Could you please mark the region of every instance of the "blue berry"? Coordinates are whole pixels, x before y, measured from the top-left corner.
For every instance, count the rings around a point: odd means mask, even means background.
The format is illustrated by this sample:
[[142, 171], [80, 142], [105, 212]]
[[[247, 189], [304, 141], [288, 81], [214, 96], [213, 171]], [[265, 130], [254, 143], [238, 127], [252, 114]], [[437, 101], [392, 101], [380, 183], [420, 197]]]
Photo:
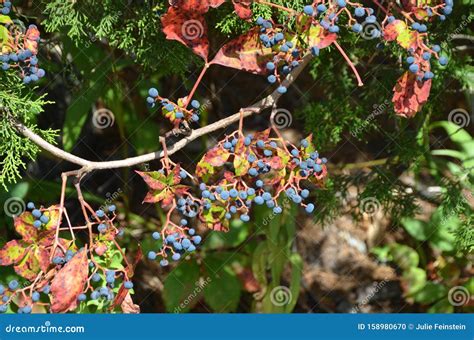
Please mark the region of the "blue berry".
[[33, 292], [31, 297], [33, 302], [35, 302], [39, 301], [40, 297], [40, 294], [37, 292]]
[[257, 180], [256, 182], [256, 186], [259, 187], [263, 187], [264, 184], [262, 180]]
[[116, 211], [116, 206], [114, 205], [110, 205], [109, 207], [108, 205], [108, 210], [109, 212], [113, 212]]
[[287, 88], [284, 86], [279, 86], [277, 90], [279, 92], [277, 93], [284, 94], [287, 92]]
[[102, 279], [101, 278], [100, 274], [96, 273], [95, 272], [92, 276], [92, 278], [91, 278], [93, 282], [98, 282]]
[[182, 246], [184, 249], [188, 249], [189, 247], [190, 245], [191, 247], [191, 241], [188, 239], [183, 239], [182, 242]]
[[345, 7], [346, 5], [346, 1], [344, 0], [337, 0], [337, 3], [339, 7]]
[[43, 223], [39, 220], [35, 220], [33, 223], [33, 226], [37, 229], [41, 228], [42, 224]]
[[324, 12], [328, 9], [327, 8], [324, 4], [321, 4], [317, 6], [317, 10], [320, 12]]
[[244, 214], [240, 216], [240, 219], [244, 222], [248, 222], [250, 219], [250, 217], [246, 214]]
[[312, 213], [314, 210], [314, 204], [310, 203], [306, 206], [305, 211], [308, 213]]
[[194, 236], [192, 239], [193, 243], [197, 245], [198, 243], [199, 245], [202, 239], [201, 236], [197, 235], [198, 236]]
[[194, 109], [198, 109], [200, 108], [200, 104], [199, 101], [195, 100], [193, 100], [191, 101], [191, 105]]
[[33, 210], [35, 207], [34, 203], [30, 202], [27, 204], [27, 208], [30, 210]]
[[81, 302], [86, 300], [87, 298], [86, 294], [82, 293], [80, 295], [79, 293], [78, 299], [77, 297], [78, 301], [79, 301]]
[[157, 255], [156, 254], [154, 251], [150, 251], [148, 254], [148, 259], [151, 260], [155, 260]]
[[282, 208], [278, 206], [273, 208], [273, 212], [276, 214], [281, 214], [282, 212]]
[[256, 196], [254, 199], [255, 203], [259, 205], [261, 205], [265, 202], [264, 201], [263, 197], [259, 196]]
[[[275, 75], [269, 75], [267, 79], [270, 84], [271, 82], [271, 84], [275, 83], [277, 79]], [[245, 144], [247, 145], [251, 144], [249, 143], [250, 144]]]
[[447, 65], [448, 61], [448, 59], [447, 58], [443, 56], [444, 57], [440, 57], [439, 60], [439, 64], [443, 66]]
[[157, 89], [155, 88], [150, 88], [148, 92], [148, 93], [150, 97], [154, 97], [154, 98], [158, 97], [159, 93]]
[[8, 284], [8, 286], [10, 290], [14, 290], [18, 288], [19, 284], [17, 280], [11, 280]]
[[32, 215], [36, 218], [40, 218], [42, 215], [41, 211], [37, 209], [35, 209], [32, 211]]
[[191, 236], [195, 234], [195, 229], [192, 228], [188, 230], [188, 234], [191, 235]]
[[410, 72], [415, 73], [417, 73], [419, 69], [419, 68], [418, 64], [411, 64], [409, 67]]
[[45, 285], [42, 290], [43, 293], [45, 294], [49, 294], [50, 292], [50, 287], [49, 285]]
[[43, 215], [40, 217], [40, 221], [44, 224], [47, 224], [49, 221], [49, 217], [45, 215]]
[[363, 8], [359, 7], [357, 8], [356, 8], [354, 12], [355, 16], [360, 17], [364, 16], [365, 14], [365, 10]]
[[97, 217], [101, 218], [105, 216], [105, 214], [103, 210], [97, 210], [96, 213]]
[[98, 226], [98, 230], [100, 233], [104, 233], [105, 232], [107, 228], [105, 224], [99, 224]]
[[266, 68], [271, 71], [275, 69], [275, 64], [273, 62], [269, 62], [266, 64]]
[[153, 232], [152, 237], [153, 239], [158, 240], [159, 240], [161, 236], [159, 232]]
[[357, 23], [352, 26], [352, 30], [356, 33], [360, 33], [361, 32], [363, 28], [361, 24]]
[[307, 5], [305, 6], [304, 6], [303, 10], [305, 14], [310, 16], [313, 15], [314, 10], [312, 6], [311, 5]]
[[164, 267], [168, 266], [169, 263], [166, 259], [162, 259], [160, 262], [160, 266]]
[[172, 255], [172, 259], [175, 261], [178, 261], [181, 257], [180, 253], [175, 253]]
[[93, 291], [90, 296], [91, 300], [97, 300], [100, 296], [99, 292], [95, 291]]

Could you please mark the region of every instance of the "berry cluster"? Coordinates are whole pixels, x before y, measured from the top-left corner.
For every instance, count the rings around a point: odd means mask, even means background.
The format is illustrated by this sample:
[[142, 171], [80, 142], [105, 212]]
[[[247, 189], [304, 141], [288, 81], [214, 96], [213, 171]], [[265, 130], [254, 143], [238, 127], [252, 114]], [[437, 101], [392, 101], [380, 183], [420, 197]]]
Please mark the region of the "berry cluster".
[[[183, 185], [182, 180], [189, 177], [187, 173], [166, 157], [162, 160], [163, 170], [152, 172], [139, 172], [151, 190], [143, 201], [150, 203], [161, 203], [162, 207], [168, 210], [167, 217], [161, 232], [154, 232], [152, 236], [155, 241], [159, 242], [160, 250], [148, 252], [148, 259], [153, 260], [160, 259], [160, 266], [167, 266], [170, 258], [176, 262], [186, 254], [194, 251], [203, 239], [195, 233], [195, 229], [188, 226], [188, 219], [195, 217], [210, 229], [222, 231], [228, 231], [230, 220], [235, 216], [245, 223], [250, 221], [251, 209], [253, 205], [265, 205], [276, 214], [282, 214], [284, 204], [290, 200], [304, 208], [307, 213], [312, 213], [315, 208], [314, 203], [309, 202], [310, 190], [302, 186], [304, 181], [318, 186], [327, 173], [326, 166], [327, 160], [319, 156], [311, 142], [311, 137], [303, 139], [298, 147], [277, 137], [270, 137], [271, 129], [253, 134], [244, 135], [241, 130], [232, 133], [205, 154], [197, 166], [195, 173], [198, 178], [190, 177], [198, 185], [200, 195], [193, 195], [194, 186]], [[172, 221], [173, 212], [185, 216], [178, 224]]]
[[[275, 26], [273, 22], [259, 17], [256, 22], [260, 27], [260, 40], [263, 45], [268, 48], [272, 48], [274, 52], [273, 56], [273, 60], [267, 62], [265, 66], [268, 73], [267, 80], [270, 84], [281, 83], [282, 77], [288, 75], [292, 70], [298, 66], [301, 61], [302, 54], [301, 56], [299, 49], [295, 47], [295, 42], [286, 39], [283, 29]], [[280, 85], [277, 90], [282, 94], [286, 93], [287, 89], [285, 86]]]
[[10, 13], [12, 5], [11, 1], [4, 1], [0, 2], [0, 13], [4, 15], [8, 15]]
[[10, 69], [18, 69], [20, 76], [25, 84], [37, 82], [39, 79], [45, 76], [45, 71], [38, 67], [38, 60], [37, 56], [38, 50], [38, 43], [40, 39], [39, 31], [35, 25], [30, 25], [25, 33], [22, 27], [11, 21], [4, 24], [9, 27], [7, 31], [8, 33], [7, 42], [2, 46], [2, 50], [0, 50], [0, 66], [3, 71], [6, 71]]
[[[116, 206], [110, 205], [95, 212], [87, 203], [82, 201], [86, 221], [86, 225], [72, 226], [65, 208], [61, 209], [57, 206], [37, 208], [32, 201], [27, 204], [28, 210], [14, 219], [15, 230], [21, 235], [22, 239], [8, 242], [0, 251], [0, 265], [4, 266], [13, 265], [17, 275], [29, 280], [21, 286], [18, 280], [11, 280], [6, 287], [0, 284], [0, 312], [30, 313], [35, 305], [47, 306], [53, 312], [64, 312], [77, 309], [87, 310], [87, 300], [102, 299], [101, 306], [112, 309], [119, 305], [127, 293], [134, 287], [130, 279], [133, 274], [133, 267], [128, 264], [121, 249], [115, 239], [121, 233], [114, 225]], [[80, 248], [73, 233], [78, 230], [90, 231], [89, 244]], [[62, 226], [61, 211], [65, 216], [69, 226]], [[63, 233], [72, 233], [72, 239], [61, 238]], [[122, 261], [126, 262], [126, 266], [122, 265]]]
[[191, 109], [188, 109], [187, 98], [179, 99], [177, 104], [172, 102], [169, 100], [160, 96], [158, 90], [155, 88], [150, 88], [148, 92], [148, 96], [146, 100], [148, 105], [153, 108], [158, 101], [161, 106], [163, 115], [173, 123], [175, 127], [179, 127], [180, 124], [185, 121], [188, 122], [199, 122], [199, 115], [200, 103], [196, 100], [192, 100], [189, 104], [191, 105]]
[[195, 229], [187, 227], [188, 223], [187, 219], [181, 219], [179, 225], [169, 221], [163, 229], [161, 233], [155, 231], [152, 235], [153, 239], [161, 244], [158, 252], [150, 251], [147, 257], [151, 260], [155, 260], [159, 255], [160, 259], [160, 265], [164, 267], [169, 265], [168, 257], [171, 256], [172, 261], [179, 261], [186, 253], [190, 253], [196, 250], [196, 246], [201, 243], [201, 236], [197, 235]]
[[46, 225], [49, 221], [50, 219], [48, 215], [49, 215], [49, 211], [44, 209], [36, 209], [34, 203], [30, 201], [27, 205], [27, 209], [31, 210], [31, 213], [35, 220], [34, 219], [33, 225], [36, 229], [40, 229]]

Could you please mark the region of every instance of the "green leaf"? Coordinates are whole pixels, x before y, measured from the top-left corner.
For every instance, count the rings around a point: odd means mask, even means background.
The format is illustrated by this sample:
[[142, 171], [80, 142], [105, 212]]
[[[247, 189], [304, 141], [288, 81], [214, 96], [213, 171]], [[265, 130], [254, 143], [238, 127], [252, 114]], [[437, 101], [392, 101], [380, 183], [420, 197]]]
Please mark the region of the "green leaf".
[[390, 245], [390, 252], [392, 256], [395, 263], [401, 268], [405, 270], [409, 270], [413, 267], [417, 267], [419, 263], [419, 256], [417, 252], [408, 246], [395, 243], [395, 244]]
[[424, 304], [431, 304], [441, 299], [447, 295], [448, 291], [446, 287], [441, 284], [428, 281], [424, 287], [417, 292], [414, 296], [414, 300], [419, 303]]
[[303, 261], [300, 255], [296, 253], [292, 253], [290, 257], [290, 262], [292, 266], [291, 273], [291, 280], [290, 285], [291, 299], [285, 308], [285, 313], [291, 313], [296, 305], [298, 298], [300, 290], [303, 267]]
[[266, 271], [266, 267], [268, 252], [267, 241], [259, 243], [259, 244], [254, 251], [253, 255], [252, 266], [252, 270], [255, 277], [258, 282], [264, 287], [267, 285]]
[[169, 312], [177, 312], [177, 313], [189, 311], [198, 301], [201, 294], [202, 288], [199, 282], [199, 267], [195, 260], [190, 260], [192, 261], [181, 262], [167, 277], [164, 282], [164, 289], [163, 294], [166, 310]]
[[68, 40], [64, 42], [65, 48], [72, 56], [74, 62], [82, 72], [85, 80], [84, 85], [75, 95], [70, 105], [67, 110], [63, 127], [63, 146], [66, 151], [71, 151], [78, 139], [85, 123], [94, 103], [106, 92], [108, 79], [107, 77], [112, 68], [113, 64], [103, 50], [97, 48], [93, 45], [83, 51], [76, 48], [74, 44]]
[[446, 298], [437, 302], [431, 307], [428, 309], [428, 313], [452, 313], [454, 312], [454, 308], [447, 298]]
[[407, 286], [406, 292], [408, 296], [412, 296], [419, 291], [425, 286], [427, 278], [426, 277], [426, 272], [422, 269], [417, 267], [413, 267], [406, 270], [403, 274], [403, 278], [404, 282]]
[[216, 312], [223, 313], [235, 311], [240, 300], [241, 290], [240, 282], [237, 276], [230, 266], [226, 257], [222, 258], [218, 255], [215, 255], [206, 257], [205, 261], [209, 283], [204, 290], [204, 298], [206, 303]]
[[410, 218], [404, 218], [401, 222], [403, 226], [411, 236], [420, 241], [424, 241], [427, 240], [430, 234], [429, 225], [428, 223], [416, 219]]
[[240, 220], [233, 220], [229, 229], [229, 232], [225, 233], [217, 232], [211, 233], [206, 239], [205, 246], [202, 248], [207, 249], [233, 248], [238, 246], [244, 242], [247, 238], [249, 234], [249, 224], [244, 223]]

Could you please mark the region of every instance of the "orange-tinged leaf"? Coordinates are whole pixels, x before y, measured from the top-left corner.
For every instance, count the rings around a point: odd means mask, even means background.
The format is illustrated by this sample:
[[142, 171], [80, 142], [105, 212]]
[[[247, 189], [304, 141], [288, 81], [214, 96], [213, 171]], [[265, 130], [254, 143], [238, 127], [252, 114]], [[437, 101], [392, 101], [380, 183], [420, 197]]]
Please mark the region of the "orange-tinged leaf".
[[206, 60], [207, 60], [209, 51], [209, 42], [207, 36], [207, 24], [202, 14], [197, 11], [183, 11], [174, 7], [170, 7], [165, 15], [162, 16], [161, 21], [166, 38], [170, 40], [176, 40], [188, 47], [192, 49], [194, 53]]
[[87, 252], [85, 248], [83, 248], [75, 254], [71, 260], [59, 271], [52, 281], [51, 286], [51, 311], [55, 313], [63, 313], [76, 308], [77, 304], [77, 298], [83, 289], [88, 277], [88, 263]]
[[236, 14], [242, 19], [250, 19], [252, 16], [252, 12], [250, 8], [252, 1], [246, 0], [232, 0]]
[[218, 52], [212, 62], [213, 64], [217, 64], [257, 74], [266, 74], [267, 72], [265, 67], [266, 63], [272, 59], [273, 55], [272, 49], [263, 46], [260, 41], [258, 28], [254, 28], [248, 32], [225, 44]]
[[405, 72], [399, 79], [393, 89], [394, 93], [393, 100], [395, 112], [399, 115], [405, 117], [413, 117], [416, 113], [420, 111], [422, 107], [426, 102], [429, 96], [431, 88], [431, 79], [425, 81], [417, 80], [417, 75], [407, 72]]
[[388, 41], [392, 41], [396, 40], [399, 45], [407, 49], [414, 46], [416, 43], [417, 32], [411, 31], [404, 21], [399, 20], [395, 20], [387, 25], [384, 30], [384, 39]]
[[5, 244], [3, 248], [0, 251], [0, 266], [8, 266], [19, 262], [25, 255], [27, 250], [25, 245], [21, 241], [13, 240]]
[[[37, 251], [39, 248], [35, 246], [30, 246], [27, 251], [23, 259], [14, 266], [14, 269], [17, 274], [23, 277], [28, 280], [34, 280], [40, 271], [45, 267], [44, 262], [44, 258], [42, 253]], [[47, 261], [50, 259], [46, 257]]]
[[316, 47], [322, 49], [331, 45], [337, 38], [337, 34], [333, 33], [329, 33], [325, 30], [319, 25], [311, 25], [311, 27], [303, 34], [303, 38], [309, 47]]

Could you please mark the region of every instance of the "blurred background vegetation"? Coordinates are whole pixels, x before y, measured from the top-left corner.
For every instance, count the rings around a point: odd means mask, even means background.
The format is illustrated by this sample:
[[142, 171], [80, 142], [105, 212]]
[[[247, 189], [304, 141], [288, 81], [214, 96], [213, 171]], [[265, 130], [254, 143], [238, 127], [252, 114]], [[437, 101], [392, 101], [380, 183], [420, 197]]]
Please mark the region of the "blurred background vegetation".
[[[395, 116], [391, 105], [392, 88], [404, 69], [402, 51], [373, 40], [362, 40], [343, 30], [340, 41], [362, 75], [365, 86], [359, 89], [353, 75], [339, 53], [331, 48], [324, 50], [280, 101], [279, 105], [293, 114], [293, 126], [281, 132], [290, 140], [297, 140], [312, 132], [317, 149], [330, 161], [329, 179], [324, 188], [313, 193], [317, 212], [312, 219], [289, 204], [283, 216], [273, 217], [267, 209], [255, 210], [250, 223], [233, 222], [229, 233], [198, 231], [205, 235], [203, 245], [195, 256], [169, 269], [162, 269], [153, 261], [144, 260], [136, 267], [134, 301], [146, 312], [473, 312], [473, 305], [449, 303], [454, 288], [464, 286], [473, 296], [474, 286], [472, 261], [474, 245], [473, 189], [474, 143], [472, 37], [473, 0], [457, 1], [453, 14], [444, 22], [436, 22], [429, 27], [431, 42], [440, 44], [450, 57], [450, 63], [444, 68], [436, 67], [430, 101], [412, 120]], [[50, 131], [49, 135], [62, 148], [84, 158], [98, 161], [120, 159], [153, 151], [159, 148], [158, 138], [171, 128], [156, 109], [148, 109], [145, 99], [148, 88], [154, 86], [172, 100], [188, 94], [200, 71], [201, 62], [179, 43], [165, 40], [161, 32], [160, 15], [166, 11], [167, 1], [127, 0], [51, 1], [12, 1], [19, 11], [16, 15], [27, 24], [38, 24], [43, 38], [39, 59], [47, 75], [34, 90], [20, 86], [13, 91], [27, 104], [43, 107], [27, 114], [43, 130], [57, 130], [57, 137]], [[82, 181], [86, 199], [98, 207], [111, 200], [118, 206], [120, 224], [126, 231], [121, 243], [132, 255], [140, 242], [144, 253], [153, 248], [152, 232], [158, 229], [165, 213], [157, 206], [141, 203], [147, 188], [133, 170], [157, 169], [158, 161], [135, 168], [93, 172]], [[207, 73], [196, 95], [206, 108], [201, 117], [200, 125], [217, 121], [271, 92], [264, 78], [217, 66]], [[28, 161], [19, 181], [0, 191], [0, 204], [14, 196], [48, 205], [59, 201], [61, 172], [77, 168], [43, 152], [37, 159]], [[249, 24], [237, 18], [230, 3], [207, 14], [212, 48], [214, 52], [226, 41], [248, 28]], [[195, 161], [227, 131], [219, 131], [190, 144], [171, 158], [192, 172]], [[99, 130], [91, 123], [93, 113], [102, 107], [112, 111], [115, 118], [113, 126]], [[261, 5], [253, 4], [254, 15], [284, 21], [286, 16]], [[1, 215], [1, 243], [15, 237], [11, 218]], [[251, 131], [268, 127], [268, 112], [244, 121]], [[73, 220], [81, 218], [73, 188], [67, 191], [67, 207]], [[288, 287], [289, 302], [275, 305], [272, 293], [281, 286]], [[1, 73], [0, 91], [12, 91], [11, 76]], [[298, 10], [307, 2], [302, 0], [272, 1]], [[470, 121], [461, 123], [449, 118], [452, 111], [463, 113]], [[1, 276], [13, 274], [2, 268]]]

